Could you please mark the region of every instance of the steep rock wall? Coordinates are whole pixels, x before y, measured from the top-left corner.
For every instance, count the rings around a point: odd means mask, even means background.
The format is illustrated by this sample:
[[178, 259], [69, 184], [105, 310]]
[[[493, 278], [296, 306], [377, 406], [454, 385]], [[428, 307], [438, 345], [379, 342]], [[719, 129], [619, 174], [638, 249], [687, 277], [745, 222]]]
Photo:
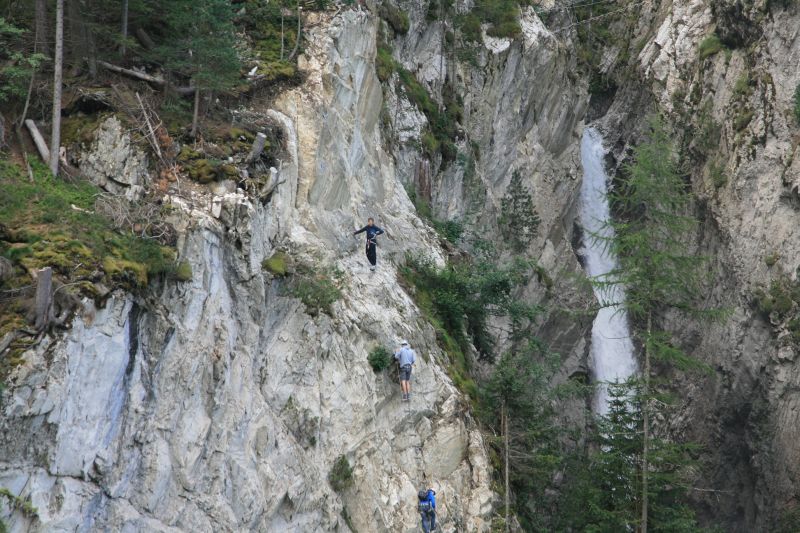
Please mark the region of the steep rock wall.
[[[429, 20], [426, 2], [403, 2], [399, 5], [410, 15], [410, 31], [390, 39], [395, 59], [425, 84], [434, 99], [441, 102], [444, 91], [455, 91], [463, 102], [462, 127], [456, 143], [457, 159], [446, 166], [437, 158], [431, 159], [430, 200], [436, 217], [463, 221], [468, 235], [490, 241], [505, 259], [512, 255], [524, 255], [535, 260], [544, 274], [523, 290], [526, 301], [544, 303], [548, 311], [536, 333], [563, 359], [559, 379], [587, 372], [587, 336], [593, 317], [559, 313], [559, 309], [586, 309], [594, 299], [588, 289], [575, 285], [573, 276], [581, 271], [573, 249], [575, 209], [581, 178], [579, 147], [588, 100], [586, 81], [576, 74], [577, 64], [568, 42], [548, 30], [531, 7], [521, 10], [521, 35], [514, 40], [491, 38], [484, 34], [481, 43], [458, 43], [454, 45], [473, 56], [473, 61], [459, 60], [460, 53], [446, 47], [445, 32], [452, 31], [452, 24]], [[418, 164], [428, 159], [420, 147], [419, 138], [426, 125], [426, 117], [411, 104], [394, 77], [385, 85], [390, 141], [400, 180], [409, 186], [419, 185]], [[515, 171], [520, 175], [524, 188], [529, 191], [540, 222], [536, 235], [521, 254], [510, 246], [500, 228], [499, 220], [503, 215], [502, 202]], [[572, 414], [583, 411], [579, 405]], [[457, 3], [456, 12], [465, 8]]]
[[[337, 16], [323, 15], [311, 25], [308, 49], [301, 63], [310, 77], [306, 84], [280, 97], [273, 108], [248, 110], [267, 115], [284, 128], [287, 158], [281, 165], [281, 184], [267, 205], [252, 201], [240, 192], [216, 196], [200, 190], [169, 197], [179, 235], [179, 256], [192, 266], [191, 282], [159, 282], [141, 297], [116, 293], [102, 310], [87, 304], [66, 334], [48, 340], [27, 354], [6, 395], [0, 431], [0, 484], [31, 499], [40, 512], [35, 523], [15, 513], [9, 519], [12, 530], [219, 531], [249, 530], [276, 531], [410, 531], [417, 527], [415, 492], [423, 482], [438, 487], [443, 531], [486, 530], [493, 499], [487, 455], [464, 400], [443, 371], [434, 332], [397, 282], [390, 254], [423, 247], [439, 256], [437, 241], [416, 215], [381, 144], [376, 121], [383, 100], [373, 66], [376, 19], [350, 10]], [[299, 263], [334, 266], [342, 270], [343, 294], [330, 313], [311, 316], [283, 290], [286, 281], [261, 272], [260, 261], [280, 247]], [[401, 404], [394, 375], [373, 373], [365, 358], [375, 344], [393, 345], [403, 336], [423, 355], [415, 373], [414, 398]], [[348, 234], [370, 214], [390, 228], [378, 273], [367, 272], [360, 243]], [[341, 453], [353, 464], [354, 485], [338, 495], [327, 482], [328, 472]]]

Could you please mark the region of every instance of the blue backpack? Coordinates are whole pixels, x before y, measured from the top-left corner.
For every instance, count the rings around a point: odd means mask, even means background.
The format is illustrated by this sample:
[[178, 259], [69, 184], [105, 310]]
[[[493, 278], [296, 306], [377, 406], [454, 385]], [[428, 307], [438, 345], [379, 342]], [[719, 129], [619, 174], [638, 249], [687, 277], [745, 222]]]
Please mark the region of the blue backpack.
[[426, 516], [432, 511], [432, 503], [428, 495], [427, 491], [421, 490], [418, 494], [418, 500], [419, 498], [418, 507], [418, 511], [421, 515]]
[[432, 508], [432, 505], [430, 501], [426, 500], [422, 501], [419, 501], [418, 506], [418, 512], [423, 515], [427, 515], [431, 512]]

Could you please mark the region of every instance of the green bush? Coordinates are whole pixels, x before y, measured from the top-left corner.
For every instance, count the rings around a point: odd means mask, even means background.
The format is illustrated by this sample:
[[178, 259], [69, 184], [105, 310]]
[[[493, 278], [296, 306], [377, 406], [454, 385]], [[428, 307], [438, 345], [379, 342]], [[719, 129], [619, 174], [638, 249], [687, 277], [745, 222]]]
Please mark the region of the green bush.
[[335, 269], [324, 269], [302, 268], [293, 277], [289, 285], [289, 291], [291, 295], [301, 300], [310, 315], [315, 316], [322, 312], [332, 316], [332, 304], [341, 298], [342, 294], [339, 285], [343, 274]]
[[489, 24], [487, 34], [494, 37], [514, 38], [522, 32], [519, 22], [519, 0], [477, 0], [471, 14], [460, 19], [462, 32], [466, 40], [477, 42], [481, 41], [480, 26], [481, 22]]
[[380, 81], [384, 82], [388, 81], [392, 74], [397, 69], [397, 65], [392, 55], [391, 49], [387, 46], [383, 45], [379, 45], [377, 49], [376, 60], [376, 73]]
[[342, 492], [353, 485], [353, 470], [348, 460], [345, 455], [339, 455], [328, 475], [328, 480], [332, 488], [337, 492]]
[[456, 244], [462, 236], [464, 228], [462, 222], [454, 219], [434, 223], [435, 228], [439, 234], [441, 236], [451, 243]]
[[736, 131], [743, 131], [750, 123], [754, 115], [754, 112], [750, 110], [742, 110], [733, 121], [733, 126]]
[[383, 346], [377, 346], [371, 350], [368, 356], [368, 361], [370, 365], [375, 372], [381, 372], [390, 366], [393, 360], [393, 354]]
[[772, 267], [779, 261], [780, 257], [781, 257], [779, 253], [775, 252], [774, 252], [764, 257], [764, 261], [767, 266], [771, 268]]
[[713, 165], [710, 169], [710, 177], [713, 185], [715, 189], [719, 189], [725, 186], [728, 182], [728, 177], [724, 170], [723, 166], [717, 165]]
[[719, 38], [716, 34], [712, 34], [700, 42], [698, 53], [701, 61], [718, 53], [723, 49], [723, 45]]
[[744, 72], [737, 80], [734, 85], [733, 90], [733, 94], [738, 97], [746, 97], [752, 92], [751, 87], [751, 80], [748, 72]]
[[793, 309], [795, 304], [800, 305], [800, 282], [793, 282], [787, 278], [783, 277], [773, 281], [767, 291], [760, 289], [756, 291], [756, 303], [759, 310], [765, 317], [769, 317], [774, 312], [778, 319], [782, 320], [790, 317], [790, 313]]
[[471, 42], [478, 43], [482, 41], [481, 24], [481, 20], [477, 14], [473, 12], [469, 12], [457, 18], [457, 24], [460, 26], [462, 38], [467, 42]]
[[474, 345], [482, 358], [491, 360], [493, 356], [493, 340], [488, 328], [489, 315], [503, 315], [511, 317], [514, 329], [526, 318], [531, 318], [532, 309], [511, 297], [513, 289], [524, 284], [532, 275], [531, 264], [521, 261], [502, 266], [486, 261], [476, 261], [471, 263], [451, 264], [443, 268], [437, 268], [430, 260], [408, 256], [400, 272], [405, 281], [416, 288], [420, 305], [429, 309], [447, 334], [448, 339], [453, 340], [462, 351], [467, 351], [470, 344]]
[[11, 508], [20, 512], [30, 518], [34, 518], [38, 517], [38, 509], [34, 506], [32, 504], [30, 500], [16, 495], [8, 489], [3, 486], [0, 490], [0, 498], [4, 499], [7, 501]]

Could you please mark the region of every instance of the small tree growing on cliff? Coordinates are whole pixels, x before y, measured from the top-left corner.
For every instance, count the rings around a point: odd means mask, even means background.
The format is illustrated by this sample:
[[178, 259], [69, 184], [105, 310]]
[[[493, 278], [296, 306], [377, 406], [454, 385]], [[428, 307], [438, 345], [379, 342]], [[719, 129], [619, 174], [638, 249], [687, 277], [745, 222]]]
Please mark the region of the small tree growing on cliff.
[[655, 320], [659, 312], [670, 309], [697, 317], [713, 318], [722, 316], [720, 310], [701, 308], [697, 303], [707, 273], [703, 266], [707, 259], [693, 253], [688, 239], [696, 225], [696, 219], [688, 214], [692, 198], [679, 171], [669, 134], [658, 117], [651, 120], [648, 138], [635, 149], [630, 163], [625, 165], [622, 184], [612, 198], [619, 219], [611, 223], [615, 233], [606, 243], [619, 259], [619, 268], [591, 282], [599, 285], [622, 284], [627, 290], [626, 302], [617, 302], [627, 311], [633, 322], [643, 350], [644, 368], [642, 374], [641, 409], [642, 429], [640, 525], [642, 533], [646, 533], [649, 521], [651, 419], [650, 406], [652, 398], [651, 381], [652, 361], [660, 361], [684, 369], [701, 365], [674, 345], [670, 332], [658, 330]]
[[511, 181], [501, 202], [501, 215], [499, 221], [501, 232], [510, 244], [513, 250], [519, 252], [524, 251], [537, 234], [540, 219], [533, 202], [532, 193], [522, 184], [522, 177], [519, 171], [514, 170]]

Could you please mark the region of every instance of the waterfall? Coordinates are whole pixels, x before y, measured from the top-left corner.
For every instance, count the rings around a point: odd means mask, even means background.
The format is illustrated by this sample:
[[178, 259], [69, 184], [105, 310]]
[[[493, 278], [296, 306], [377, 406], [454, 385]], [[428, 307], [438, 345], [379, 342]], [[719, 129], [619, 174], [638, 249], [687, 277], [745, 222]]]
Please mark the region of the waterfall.
[[[581, 157], [583, 173], [579, 210], [579, 220], [584, 230], [583, 246], [580, 252], [584, 259], [584, 269], [590, 278], [602, 280], [618, 266], [617, 258], [608, 248], [605, 241], [614, 235], [613, 228], [609, 227], [610, 213], [607, 193], [608, 181], [604, 165], [605, 151], [603, 147], [601, 133], [589, 127], [584, 130], [581, 146]], [[625, 295], [622, 285], [593, 288], [597, 300], [603, 305], [594, 320], [592, 330], [590, 360], [593, 377], [598, 385], [595, 401], [595, 411], [600, 415], [608, 412], [608, 396], [606, 382], [623, 381], [637, 372], [627, 313], [618, 305], [608, 305], [624, 301]]]

